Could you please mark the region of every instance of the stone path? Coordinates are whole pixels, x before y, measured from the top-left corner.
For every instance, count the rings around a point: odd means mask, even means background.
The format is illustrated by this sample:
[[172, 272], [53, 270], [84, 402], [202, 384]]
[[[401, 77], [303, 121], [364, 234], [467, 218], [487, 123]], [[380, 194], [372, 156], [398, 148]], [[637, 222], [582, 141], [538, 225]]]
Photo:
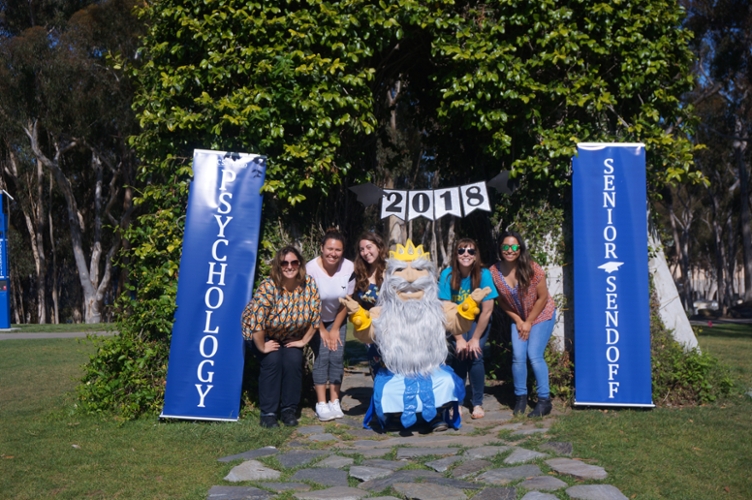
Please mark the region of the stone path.
[[[346, 418], [322, 424], [298, 427], [285, 445], [279, 448], [269, 447], [217, 459], [236, 464], [222, 482], [208, 491], [209, 500], [274, 499], [391, 500], [404, 499], [427, 500], [552, 500], [573, 499], [596, 500], [627, 500], [616, 487], [606, 484], [609, 475], [602, 467], [574, 458], [571, 443], [550, 441], [547, 433], [556, 416], [549, 416], [542, 419], [513, 418], [510, 409], [499, 404], [496, 398], [487, 394], [484, 400], [485, 418], [473, 421], [464, 410], [462, 428], [433, 434], [418, 426], [398, 433], [363, 429], [360, 423], [370, 401], [372, 382], [365, 368], [348, 370], [344, 380], [342, 405]], [[313, 415], [312, 410], [303, 410], [306, 415]]]

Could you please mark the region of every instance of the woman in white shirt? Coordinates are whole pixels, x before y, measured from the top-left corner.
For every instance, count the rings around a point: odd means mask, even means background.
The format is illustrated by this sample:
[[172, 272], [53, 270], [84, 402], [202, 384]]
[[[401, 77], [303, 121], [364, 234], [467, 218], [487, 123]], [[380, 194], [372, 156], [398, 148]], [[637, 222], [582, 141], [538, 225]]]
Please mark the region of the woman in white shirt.
[[[317, 396], [316, 413], [320, 421], [327, 421], [344, 416], [340, 406], [340, 389], [344, 372], [344, 347], [346, 335], [346, 310], [338, 300], [353, 293], [355, 284], [353, 262], [343, 257], [345, 242], [343, 235], [337, 229], [329, 229], [323, 237], [320, 255], [306, 264], [306, 272], [313, 277], [318, 288], [321, 301], [321, 318], [318, 331], [312, 339], [310, 343], [315, 355], [313, 374], [314, 387]], [[329, 382], [329, 398], [327, 402], [326, 383]]]

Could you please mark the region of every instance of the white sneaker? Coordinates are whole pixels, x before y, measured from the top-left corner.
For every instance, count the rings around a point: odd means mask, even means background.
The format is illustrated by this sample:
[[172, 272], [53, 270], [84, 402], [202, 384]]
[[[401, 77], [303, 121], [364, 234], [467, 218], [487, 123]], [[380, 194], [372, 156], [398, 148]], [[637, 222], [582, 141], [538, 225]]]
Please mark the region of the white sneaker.
[[336, 418], [335, 414], [332, 411], [328, 403], [317, 403], [315, 409], [318, 419], [323, 422], [332, 420]]
[[341, 409], [339, 400], [338, 399], [328, 403], [329, 407], [330, 410], [333, 416], [333, 418], [343, 418], [344, 414]]

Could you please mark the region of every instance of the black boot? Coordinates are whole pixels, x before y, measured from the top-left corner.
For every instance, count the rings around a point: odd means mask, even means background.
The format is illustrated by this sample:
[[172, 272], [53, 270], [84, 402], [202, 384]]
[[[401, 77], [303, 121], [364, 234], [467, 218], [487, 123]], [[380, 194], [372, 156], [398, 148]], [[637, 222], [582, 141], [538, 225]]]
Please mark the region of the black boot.
[[296, 417], [296, 410], [292, 409], [286, 409], [281, 411], [281, 420], [284, 425], [289, 427], [298, 426], [298, 421]]
[[527, 395], [523, 395], [521, 396], [516, 396], [515, 403], [513, 411], [513, 415], [517, 415], [524, 414], [527, 408]]
[[276, 415], [272, 414], [273, 415], [265, 415], [260, 417], [260, 423], [261, 427], [266, 428], [274, 428], [278, 427], [277, 419]]
[[552, 404], [550, 398], [539, 398], [537, 403], [533, 411], [527, 415], [530, 417], [541, 417], [550, 414], [552, 408]]

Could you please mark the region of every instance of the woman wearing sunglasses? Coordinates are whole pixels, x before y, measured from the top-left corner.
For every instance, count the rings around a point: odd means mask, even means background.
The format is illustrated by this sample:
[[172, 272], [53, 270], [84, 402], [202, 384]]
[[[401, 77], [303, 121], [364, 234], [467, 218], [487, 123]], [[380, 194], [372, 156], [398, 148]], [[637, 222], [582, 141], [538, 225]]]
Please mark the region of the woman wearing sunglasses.
[[272, 263], [270, 277], [262, 281], [242, 315], [242, 333], [247, 340], [252, 342], [252, 349], [259, 361], [260, 369], [258, 389], [261, 427], [277, 427], [277, 413], [281, 410], [281, 420], [285, 426], [297, 426], [297, 412], [301, 394], [303, 373], [303, 348], [311, 339], [318, 328], [320, 319], [320, 303], [318, 289], [312, 277], [306, 274], [301, 253], [294, 247], [288, 246], [278, 251]]
[[529, 359], [536, 379], [538, 394], [538, 401], [533, 411], [527, 416], [537, 417], [549, 414], [552, 408], [549, 391], [548, 368], [543, 356], [554, 326], [556, 312], [554, 303], [547, 289], [545, 272], [537, 263], [532, 260], [521, 236], [513, 231], [505, 231], [499, 239], [499, 249], [502, 259], [490, 270], [499, 295], [499, 305], [513, 321], [511, 338], [513, 351], [512, 371], [516, 398], [513, 411], [514, 415], [523, 414], [527, 408], [527, 360]]
[[[317, 396], [316, 413], [320, 421], [327, 421], [344, 417], [340, 404], [340, 389], [344, 373], [344, 347], [346, 335], [346, 309], [338, 300], [352, 294], [355, 282], [353, 262], [343, 257], [345, 241], [343, 236], [337, 229], [328, 229], [322, 240], [320, 255], [306, 264], [306, 269], [316, 282], [321, 300], [321, 322], [317, 332], [312, 339], [311, 346], [315, 355], [313, 370], [314, 388]], [[327, 401], [326, 383], [329, 382], [329, 400]]]
[[482, 406], [485, 382], [485, 370], [483, 352], [490, 328], [490, 319], [493, 309], [494, 300], [498, 295], [489, 270], [483, 268], [475, 240], [468, 238], [461, 238], [455, 245], [451, 266], [442, 271], [439, 281], [439, 299], [460, 305], [474, 289], [487, 287], [492, 291], [483, 300], [480, 314], [467, 333], [451, 337], [450, 342], [454, 348], [451, 365], [456, 374], [463, 380], [468, 376], [470, 381], [472, 412], [470, 416], [474, 419], [483, 418], [485, 414]]

